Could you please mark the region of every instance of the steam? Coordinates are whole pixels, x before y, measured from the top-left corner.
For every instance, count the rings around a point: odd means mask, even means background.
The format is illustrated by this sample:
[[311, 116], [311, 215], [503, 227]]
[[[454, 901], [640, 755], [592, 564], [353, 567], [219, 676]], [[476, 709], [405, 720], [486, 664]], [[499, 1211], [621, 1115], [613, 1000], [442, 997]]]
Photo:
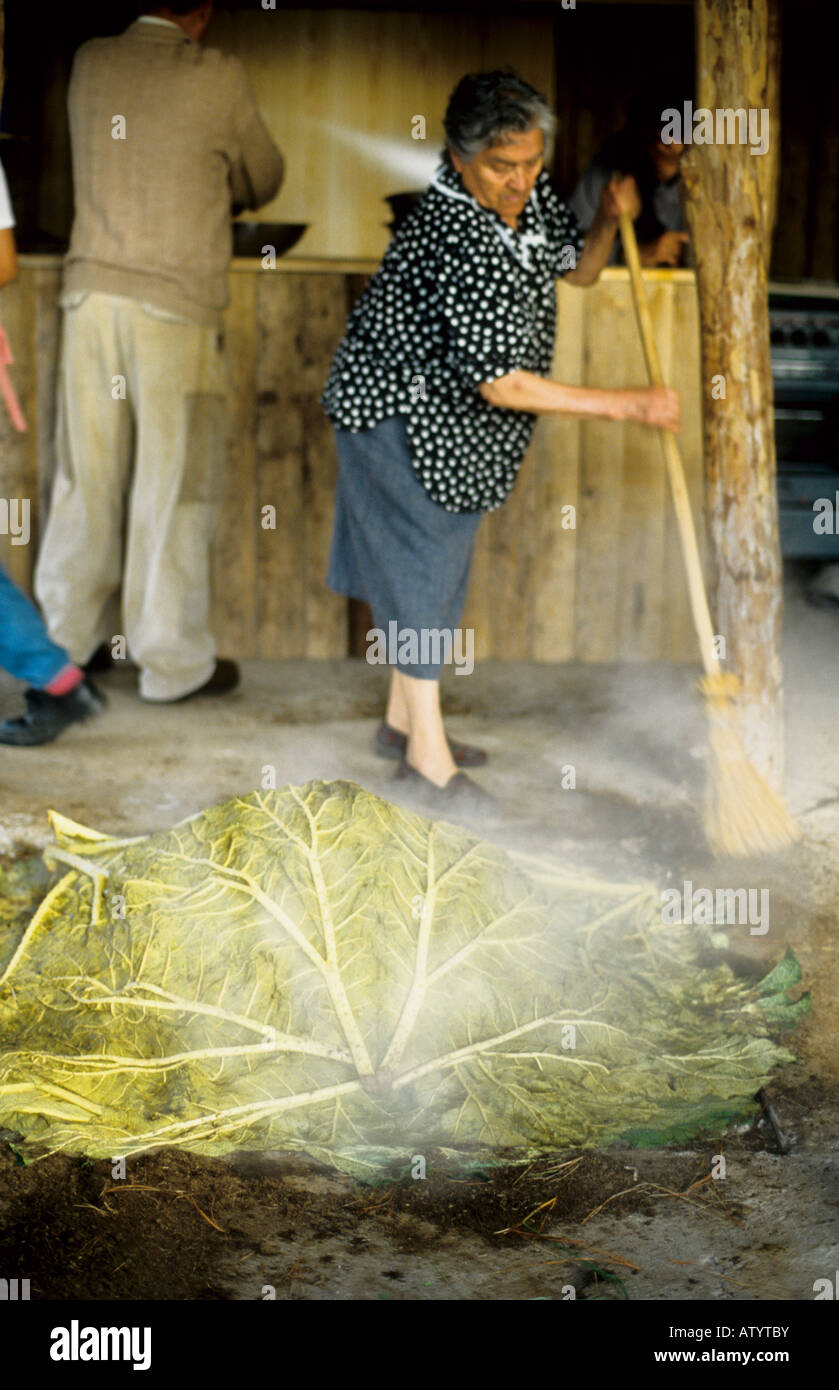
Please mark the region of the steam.
[[335, 141], [352, 152], [363, 162], [383, 171], [401, 181], [405, 189], [424, 189], [429, 183], [440, 160], [439, 151], [409, 139], [403, 140], [375, 135], [352, 129], [324, 120], [314, 120], [310, 122], [326, 133], [331, 141]]

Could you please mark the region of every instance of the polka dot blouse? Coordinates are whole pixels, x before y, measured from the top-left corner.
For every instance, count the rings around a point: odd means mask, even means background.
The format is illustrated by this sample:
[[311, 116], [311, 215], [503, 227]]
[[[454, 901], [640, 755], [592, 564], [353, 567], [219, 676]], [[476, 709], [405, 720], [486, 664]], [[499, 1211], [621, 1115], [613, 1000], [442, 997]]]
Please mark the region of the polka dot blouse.
[[454, 168], [444, 163], [423, 198], [394, 237], [380, 267], [354, 309], [332, 366], [322, 403], [336, 427], [358, 432], [396, 414], [404, 414], [414, 467], [431, 498], [451, 512], [496, 510], [509, 495], [536, 423], [534, 414], [490, 406], [477, 387], [520, 368], [547, 376], [552, 366], [556, 315], [555, 279], [572, 269], [585, 239], [574, 213], [556, 197], [545, 171], [539, 177], [514, 230], [469, 195]]

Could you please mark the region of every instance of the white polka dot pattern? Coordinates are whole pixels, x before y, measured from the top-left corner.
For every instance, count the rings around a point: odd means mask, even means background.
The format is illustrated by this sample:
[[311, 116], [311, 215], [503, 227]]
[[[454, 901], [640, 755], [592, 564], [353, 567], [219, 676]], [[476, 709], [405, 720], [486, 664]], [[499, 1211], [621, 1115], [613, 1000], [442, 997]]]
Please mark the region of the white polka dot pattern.
[[454, 168], [444, 165], [417, 207], [395, 235], [381, 265], [353, 311], [323, 394], [323, 404], [334, 425], [357, 432], [398, 413], [405, 416], [414, 469], [433, 500], [452, 512], [496, 510], [508, 496], [535, 426], [534, 414], [490, 406], [476, 388], [520, 368], [547, 376], [552, 364], [556, 314], [555, 283], [582, 250], [585, 237], [573, 212], [557, 198], [544, 171], [539, 177], [515, 232], [466, 193]]

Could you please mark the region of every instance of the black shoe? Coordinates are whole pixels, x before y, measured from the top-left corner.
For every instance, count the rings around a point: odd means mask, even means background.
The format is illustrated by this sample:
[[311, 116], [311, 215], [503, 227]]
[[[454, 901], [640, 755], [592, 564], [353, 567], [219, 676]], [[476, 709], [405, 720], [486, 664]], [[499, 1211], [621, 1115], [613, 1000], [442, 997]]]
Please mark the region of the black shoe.
[[81, 667], [86, 674], [102, 674], [111, 670], [114, 664], [110, 648], [104, 643], [97, 647], [88, 660]]
[[104, 709], [106, 701], [91, 681], [87, 678], [66, 695], [54, 696], [42, 690], [28, 689], [25, 693], [26, 713], [21, 717], [6, 720], [0, 726], [0, 743], [19, 746], [36, 746], [51, 742], [71, 724], [81, 722], [98, 714]]
[[87, 675], [96, 674], [106, 674], [118, 668], [126, 668], [132, 671], [137, 671], [136, 664], [127, 658], [115, 658], [108, 644], [104, 643], [97, 647], [87, 662], [82, 665], [82, 669]]
[[203, 695], [220, 695], [231, 692], [239, 685], [240, 673], [238, 665], [232, 660], [224, 658], [217, 658], [214, 669], [211, 675], [205, 683], [196, 689], [174, 700], [156, 703], [179, 703]]
[[[379, 757], [402, 761], [405, 755], [407, 744], [407, 736], [395, 729], [382, 719], [376, 731], [374, 742], [374, 750]], [[459, 768], [483, 766], [487, 761], [488, 755], [484, 749], [461, 743], [449, 737], [448, 743], [453, 759]]]
[[499, 811], [498, 802], [463, 771], [456, 772], [443, 787], [438, 786], [403, 759], [394, 779], [410, 788], [412, 794], [424, 807], [441, 812], [461, 811], [470, 814], [484, 814], [493, 818]]

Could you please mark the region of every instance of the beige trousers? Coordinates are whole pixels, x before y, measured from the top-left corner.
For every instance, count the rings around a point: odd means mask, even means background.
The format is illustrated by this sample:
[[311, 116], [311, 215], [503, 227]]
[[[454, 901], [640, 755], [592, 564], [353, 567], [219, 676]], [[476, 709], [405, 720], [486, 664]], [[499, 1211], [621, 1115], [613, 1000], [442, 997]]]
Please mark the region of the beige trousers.
[[65, 301], [58, 397], [55, 477], [48, 521], [35, 574], [35, 589], [52, 637], [82, 665], [99, 645], [116, 636], [108, 627], [114, 596], [122, 586], [122, 615], [128, 655], [140, 668], [140, 694], [148, 700], [172, 700], [200, 687], [214, 670], [215, 648], [210, 629], [210, 556], [227, 435], [225, 376], [217, 330], [182, 320], [125, 297], [90, 293]]

